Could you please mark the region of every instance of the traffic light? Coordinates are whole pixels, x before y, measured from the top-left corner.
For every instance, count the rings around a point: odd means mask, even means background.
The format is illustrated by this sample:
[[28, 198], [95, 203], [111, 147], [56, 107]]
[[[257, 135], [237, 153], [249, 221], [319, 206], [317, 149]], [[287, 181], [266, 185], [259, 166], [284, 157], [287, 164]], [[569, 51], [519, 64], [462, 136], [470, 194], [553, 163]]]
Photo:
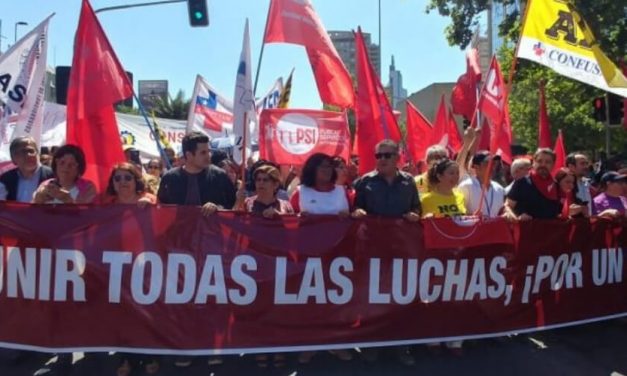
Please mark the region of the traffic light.
[[612, 94], [608, 94], [608, 99], [607, 103], [609, 106], [609, 110], [610, 111], [606, 111], [606, 103], [605, 96], [595, 98], [593, 101], [593, 116], [595, 120], [602, 122], [606, 122], [607, 118], [607, 113], [609, 112], [609, 123], [613, 125], [616, 124], [622, 124], [624, 116], [624, 99], [618, 95]]
[[187, 0], [190, 25], [193, 27], [203, 27], [209, 25], [209, 16], [208, 11], [207, 0]]
[[624, 102], [623, 98], [617, 95], [613, 94], [609, 94], [608, 100], [609, 108], [609, 119], [610, 124], [622, 124], [624, 115]]
[[602, 97], [598, 97], [594, 98], [593, 103], [593, 118], [598, 121], [601, 122], [605, 122], [606, 120], [606, 113], [605, 98], [603, 95]]

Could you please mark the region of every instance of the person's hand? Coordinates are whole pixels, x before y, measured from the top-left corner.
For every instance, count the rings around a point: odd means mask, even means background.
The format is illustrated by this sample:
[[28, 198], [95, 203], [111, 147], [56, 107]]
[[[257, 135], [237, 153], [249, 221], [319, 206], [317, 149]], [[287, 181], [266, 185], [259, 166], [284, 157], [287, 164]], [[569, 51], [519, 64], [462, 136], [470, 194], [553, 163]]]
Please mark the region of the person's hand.
[[580, 205], [575, 204], [571, 204], [569, 207], [569, 214], [572, 216], [582, 213], [583, 213], [584, 209], [584, 207]]
[[468, 144], [474, 140], [477, 136], [477, 131], [476, 129], [472, 127], [468, 127], [465, 131], [464, 133], [463, 140], [464, 143]]
[[361, 209], [357, 209], [351, 214], [352, 218], [358, 219], [367, 216], [367, 212], [365, 210]]
[[74, 201], [68, 191], [63, 189], [55, 182], [52, 181], [47, 184], [45, 189], [46, 195], [52, 199], [56, 199], [64, 203], [71, 203]]
[[410, 222], [418, 222], [420, 219], [420, 215], [414, 212], [409, 212], [405, 214], [404, 213], [403, 218], [406, 220]]
[[272, 219], [281, 214], [274, 208], [271, 207], [266, 209], [262, 212], [262, 215], [263, 217], [268, 219]]
[[149, 198], [143, 197], [137, 201], [137, 204], [138, 208], [143, 209], [149, 205], [153, 204], [152, 203]]
[[209, 202], [208, 202], [201, 207], [201, 211], [202, 215], [207, 217], [212, 215], [218, 210], [218, 206], [216, 204]]
[[522, 213], [518, 218], [519, 221], [528, 221], [534, 219], [531, 216], [525, 213]]
[[620, 216], [620, 212], [618, 210], [614, 209], [607, 209], [597, 215], [600, 217], [609, 218], [616, 218]]
[[242, 201], [246, 199], [247, 197], [247, 192], [245, 188], [242, 183], [242, 187], [236, 192], [236, 198], [239, 202], [240, 199]]
[[509, 211], [505, 211], [501, 216], [503, 218], [507, 221], [510, 222], [514, 222], [518, 220], [517, 216], [513, 213]]
[[423, 218], [426, 219], [435, 218], [435, 215], [432, 213], [428, 213], [424, 215]]

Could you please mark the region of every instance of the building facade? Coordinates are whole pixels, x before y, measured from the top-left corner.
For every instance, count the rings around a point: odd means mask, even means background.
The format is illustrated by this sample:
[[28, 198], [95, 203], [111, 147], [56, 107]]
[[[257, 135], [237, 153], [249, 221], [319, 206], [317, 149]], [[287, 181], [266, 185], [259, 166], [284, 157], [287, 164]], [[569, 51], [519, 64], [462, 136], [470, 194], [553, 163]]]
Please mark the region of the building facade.
[[407, 97], [407, 90], [403, 86], [402, 73], [398, 70], [396, 70], [394, 57], [392, 54], [391, 64], [389, 68], [389, 88], [392, 108], [397, 109], [403, 102]]
[[[334, 46], [347, 69], [353, 78], [356, 77], [355, 48], [355, 39], [352, 31], [329, 31], [328, 33]], [[381, 60], [379, 46], [371, 42], [371, 37], [370, 33], [362, 33], [364, 37], [365, 43], [368, 48], [369, 57], [375, 70], [381, 78]]]

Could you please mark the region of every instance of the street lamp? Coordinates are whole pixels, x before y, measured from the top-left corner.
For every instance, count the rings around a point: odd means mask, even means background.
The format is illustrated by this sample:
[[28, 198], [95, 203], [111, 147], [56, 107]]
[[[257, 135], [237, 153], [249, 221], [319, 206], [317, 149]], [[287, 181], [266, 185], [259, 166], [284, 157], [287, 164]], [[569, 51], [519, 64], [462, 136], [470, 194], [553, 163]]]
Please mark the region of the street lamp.
[[21, 22], [16, 22], [15, 24], [14, 39], [14, 43], [18, 42], [17, 41], [17, 32], [18, 26], [27, 26], [28, 24], [27, 22], [19, 21]]

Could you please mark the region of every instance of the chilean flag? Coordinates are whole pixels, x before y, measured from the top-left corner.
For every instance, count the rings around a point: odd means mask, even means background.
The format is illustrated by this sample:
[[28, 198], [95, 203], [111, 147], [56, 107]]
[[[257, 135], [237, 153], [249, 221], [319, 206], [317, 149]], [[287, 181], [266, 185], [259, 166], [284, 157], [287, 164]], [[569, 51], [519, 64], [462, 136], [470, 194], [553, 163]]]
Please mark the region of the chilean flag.
[[217, 132], [222, 132], [224, 123], [232, 124], [233, 120], [232, 114], [225, 112], [219, 111], [218, 108], [217, 94], [209, 90], [208, 97], [204, 97], [200, 95], [196, 96], [196, 102], [194, 110], [195, 114], [200, 114], [204, 116], [204, 128]]

